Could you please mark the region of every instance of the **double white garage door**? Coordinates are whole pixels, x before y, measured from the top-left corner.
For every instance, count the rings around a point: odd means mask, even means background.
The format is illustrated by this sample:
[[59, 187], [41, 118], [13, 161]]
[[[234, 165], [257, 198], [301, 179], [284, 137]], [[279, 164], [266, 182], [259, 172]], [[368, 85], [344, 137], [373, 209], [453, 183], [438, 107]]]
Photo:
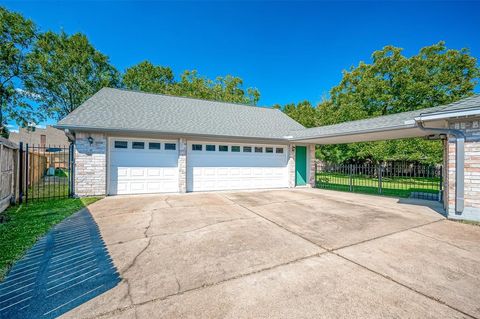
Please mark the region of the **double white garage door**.
[[[277, 145], [267, 145], [200, 142], [193, 141], [187, 143], [187, 191], [204, 191], [288, 187], [287, 154], [287, 146]], [[110, 163], [109, 194], [129, 194], [175, 192], [179, 192], [178, 145], [176, 141], [153, 140], [110, 139]]]

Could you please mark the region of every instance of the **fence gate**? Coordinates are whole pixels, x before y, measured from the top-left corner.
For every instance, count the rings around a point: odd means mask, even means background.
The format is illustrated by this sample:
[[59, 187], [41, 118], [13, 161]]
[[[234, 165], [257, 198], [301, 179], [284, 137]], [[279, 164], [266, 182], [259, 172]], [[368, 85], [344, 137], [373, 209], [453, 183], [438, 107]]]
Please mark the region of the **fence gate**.
[[53, 199], [67, 198], [73, 196], [73, 185], [74, 167], [73, 163], [74, 145], [72, 144], [65, 146], [36, 145], [20, 143], [19, 152], [20, 156], [19, 171], [19, 201], [24, 202]]
[[358, 165], [350, 164], [344, 165], [326, 164], [316, 165], [316, 187], [320, 188], [345, 191], [413, 198], [441, 201], [443, 192], [442, 185], [442, 172], [443, 170], [441, 165], [425, 165], [406, 163], [395, 163], [377, 164], [364, 164]]

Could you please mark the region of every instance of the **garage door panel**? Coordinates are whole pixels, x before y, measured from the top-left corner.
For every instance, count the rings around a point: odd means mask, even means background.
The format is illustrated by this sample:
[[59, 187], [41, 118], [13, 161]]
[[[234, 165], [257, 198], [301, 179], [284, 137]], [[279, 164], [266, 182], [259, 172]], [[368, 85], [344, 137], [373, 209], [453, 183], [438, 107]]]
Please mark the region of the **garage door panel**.
[[[178, 151], [166, 150], [151, 150], [147, 149], [143, 150], [135, 149], [131, 149], [132, 140], [128, 140], [128, 149], [114, 149], [114, 141], [111, 141], [110, 162], [109, 194], [135, 194], [150, 193], [173, 192], [178, 192]], [[151, 140], [145, 141], [145, 148]], [[163, 145], [165, 141], [157, 141]], [[143, 141], [135, 139], [134, 141]]]
[[[206, 151], [205, 143], [197, 142], [190, 142], [187, 147], [187, 191], [199, 191], [241, 189], [268, 188], [288, 187], [288, 181], [287, 158], [286, 153], [277, 154], [275, 153], [257, 153], [231, 152], [231, 144], [220, 144], [229, 146], [229, 152], [219, 152], [218, 143], [215, 151], [210, 152]], [[192, 151], [192, 144], [203, 144], [202, 151]], [[286, 145], [282, 147], [286, 150]]]

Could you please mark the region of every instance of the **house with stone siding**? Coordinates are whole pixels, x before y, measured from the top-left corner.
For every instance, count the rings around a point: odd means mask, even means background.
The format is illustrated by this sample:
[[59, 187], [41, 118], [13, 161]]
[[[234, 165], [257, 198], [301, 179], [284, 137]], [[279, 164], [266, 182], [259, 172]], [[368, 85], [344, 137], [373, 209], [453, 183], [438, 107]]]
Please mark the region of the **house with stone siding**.
[[480, 96], [474, 96], [455, 103], [431, 108], [326, 126], [307, 129], [277, 109], [108, 88], [103, 88], [57, 124], [75, 144], [75, 193], [79, 196], [210, 191], [273, 188], [315, 187], [315, 148], [322, 145], [414, 137], [442, 138], [445, 148], [445, 187], [444, 206], [450, 218], [480, 219]]

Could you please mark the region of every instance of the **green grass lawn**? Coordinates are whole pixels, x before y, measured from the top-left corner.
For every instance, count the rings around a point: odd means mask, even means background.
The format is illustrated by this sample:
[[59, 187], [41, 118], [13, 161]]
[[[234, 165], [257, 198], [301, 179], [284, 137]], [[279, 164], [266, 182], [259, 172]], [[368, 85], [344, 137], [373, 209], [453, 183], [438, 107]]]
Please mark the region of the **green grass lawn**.
[[27, 250], [40, 238], [47, 233], [49, 229], [64, 219], [69, 216], [90, 204], [100, 199], [99, 197], [88, 197], [86, 198], [71, 198], [34, 202], [11, 207], [0, 214], [0, 253], [0, 282], [4, 278], [11, 266], [24, 255]]
[[69, 190], [68, 189], [68, 182], [67, 173], [63, 172], [64, 173], [59, 173], [54, 176], [47, 176], [43, 177], [40, 181], [29, 186], [27, 190], [28, 198], [29, 202], [31, 200], [48, 198], [57, 197], [57, 198], [68, 197]]
[[[416, 192], [438, 194], [440, 185], [440, 178], [432, 178], [397, 177], [393, 178], [382, 178], [382, 194], [384, 195], [402, 197], [410, 197], [411, 192]], [[317, 187], [320, 188], [330, 189], [344, 191], [350, 191], [350, 178], [348, 174], [328, 173], [317, 173]], [[368, 193], [375, 194], [379, 194], [379, 182], [377, 177], [357, 176], [359, 175], [353, 177], [352, 182], [354, 192]]]

